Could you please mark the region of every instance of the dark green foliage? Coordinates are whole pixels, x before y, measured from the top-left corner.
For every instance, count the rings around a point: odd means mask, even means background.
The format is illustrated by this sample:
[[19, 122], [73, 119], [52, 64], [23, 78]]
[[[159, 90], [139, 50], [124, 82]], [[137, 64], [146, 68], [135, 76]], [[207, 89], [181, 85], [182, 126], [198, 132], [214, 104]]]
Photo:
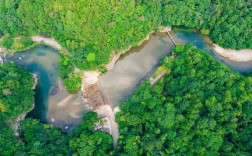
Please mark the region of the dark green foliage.
[[72, 74], [73, 74], [74, 70], [74, 68], [70, 61], [69, 62], [69, 57], [68, 57], [65, 55], [61, 55], [60, 59], [59, 60], [59, 76], [63, 79], [67, 78], [68, 77]]
[[202, 34], [209, 34], [212, 40], [216, 43], [224, 47], [228, 48], [237, 49], [252, 48], [252, 32], [251, 34], [252, 26], [252, 1], [236, 0], [227, 0], [229, 1], [217, 0], [212, 1], [210, 0], [179, 0], [181, 1], [173, 0], [163, 0], [163, 6], [162, 13], [164, 25], [178, 26], [195, 27], [201, 29]]
[[[201, 30], [202, 33], [209, 34], [213, 41], [218, 44], [225, 47], [238, 49], [247, 48], [252, 48], [252, 38], [251, 34], [252, 24], [252, 5], [251, 1], [235, 0], [231, 1], [215, 0], [216, 1], [206, 0], [165, 0], [145, 1], [141, 0], [135, 1], [130, 0], [120, 1], [111, 1], [101, 0], [96, 2], [84, 0], [85, 1], [73, 0], [74, 1], [58, 0], [53, 1], [47, 0], [11, 0], [13, 1], [0, 0], [0, 34], [4, 34], [9, 33], [13, 35], [22, 34], [30, 34], [28, 35], [41, 34], [55, 38], [63, 46], [67, 47], [74, 64], [81, 69], [97, 69], [101, 65], [108, 62], [112, 51], [124, 49], [131, 45], [135, 45], [152, 31], [161, 25], [195, 27]], [[90, 53], [94, 56], [91, 60], [87, 59]]]
[[31, 74], [27, 72], [22, 70], [21, 68], [17, 66], [12, 63], [3, 63], [5, 64], [0, 64], [0, 119], [1, 119], [0, 123], [4, 122], [8, 119], [14, 119], [14, 120], [21, 114], [31, 109], [34, 102], [34, 96], [33, 98], [34, 93], [32, 89], [33, 83], [33, 79]]
[[64, 84], [66, 87], [69, 93], [73, 93], [81, 89], [82, 79], [83, 73], [77, 73], [69, 77], [64, 79]]
[[[31, 75], [12, 63], [5, 63], [0, 65], [0, 125], [0, 155], [6, 156], [15, 155], [31, 155], [42, 156], [47, 155], [51, 156], [58, 155], [71, 155], [76, 152], [79, 155], [83, 155], [83, 151], [90, 155], [106, 155], [113, 151], [113, 140], [110, 135], [102, 132], [93, 132], [95, 125], [95, 123], [99, 121], [97, 114], [93, 112], [88, 113], [84, 118], [84, 122], [68, 135], [64, 133], [59, 129], [49, 124], [43, 124], [36, 120], [32, 119], [25, 119], [18, 130], [20, 136], [18, 137], [14, 135], [13, 127], [15, 127], [17, 117], [31, 109], [34, 102], [34, 94], [32, 88], [34, 82]], [[77, 76], [82, 74], [76, 74]], [[73, 87], [77, 86], [70, 86]]]
[[97, 155], [101, 156], [112, 155], [113, 153], [113, 140], [111, 136], [105, 133], [97, 131], [92, 134], [87, 134], [83, 133], [77, 138], [70, 140], [70, 147], [75, 150], [74, 154], [82, 156], [90, 156]]
[[30, 119], [26, 119], [22, 122], [21, 129], [21, 136], [23, 139], [25, 144], [25, 148], [24, 151], [29, 155], [38, 155], [36, 156], [42, 155], [40, 156], [49, 155], [69, 155], [70, 151], [68, 145], [68, 137], [66, 134], [62, 133], [59, 129], [54, 127], [54, 126], [46, 124], [43, 124], [36, 120]]
[[[252, 123], [251, 124], [252, 114], [251, 110], [252, 104], [252, 77], [245, 77], [214, 60], [209, 54], [190, 45], [184, 46], [176, 46], [172, 55], [176, 55], [175, 60], [169, 57], [164, 59], [163, 64], [170, 72], [154, 86], [151, 86], [149, 82], [144, 82], [129, 100], [120, 105], [121, 111], [117, 116], [117, 120], [120, 128], [120, 137], [119, 141], [118, 152], [127, 155], [250, 155], [252, 147], [252, 135], [251, 131]], [[168, 60], [173, 60], [171, 64]]]
[[94, 122], [95, 123], [99, 121], [97, 114], [93, 112], [89, 112], [84, 118], [84, 122], [80, 125], [74, 129], [74, 131], [69, 134], [64, 133], [59, 129], [51, 125], [47, 124], [43, 124], [36, 120], [32, 119], [25, 119], [22, 123], [20, 129], [20, 136], [19, 138], [15, 136], [13, 130], [7, 127], [7, 125], [2, 125], [0, 129], [0, 149], [1, 155], [5, 156], [14, 155], [31, 155], [42, 156], [47, 155], [51, 156], [58, 155], [74, 155], [72, 154], [81, 155], [109, 155], [113, 155], [113, 141], [112, 137], [108, 134], [99, 131], [93, 132], [95, 126]]
[[7, 34], [3, 36], [0, 43], [1, 45], [2, 46], [8, 48], [6, 49], [11, 49], [14, 43], [14, 39], [13, 38], [10, 34]]
[[19, 67], [12, 63], [5, 63], [0, 65], [0, 125], [1, 123], [0, 130], [0, 155], [5, 155], [7, 156], [12, 155], [23, 149], [23, 143], [19, 139], [19, 138], [14, 135], [14, 131], [10, 128], [15, 125], [16, 120], [22, 113], [26, 112], [31, 109], [34, 102], [34, 98], [33, 97], [34, 93], [32, 89], [33, 83], [34, 83], [32, 77], [28, 72], [24, 71]]
[[31, 37], [27, 36], [21, 36], [20, 41], [19, 39], [20, 45], [21, 43], [24, 47], [28, 47], [32, 45], [33, 45], [33, 40], [32, 42]]
[[84, 116], [84, 122], [76, 128], [70, 134], [71, 137], [70, 142], [70, 146], [73, 151], [74, 154], [83, 156], [104, 155], [109, 155], [113, 153], [113, 141], [112, 136], [109, 135], [105, 133], [97, 131], [93, 133], [93, 129], [95, 128], [94, 122], [95, 123], [99, 121], [97, 114], [98, 113], [90, 112]]
[[7, 33], [14, 34], [18, 34], [18, 33], [23, 31], [22, 26], [20, 19], [17, 15], [17, 11], [18, 5], [20, 1], [21, 0], [0, 0], [0, 36]]
[[14, 42], [13, 46], [10, 48], [13, 52], [17, 52], [25, 50], [30, 48], [36, 45], [31, 39], [29, 36], [21, 36], [20, 39], [15, 39]]
[[93, 112], [89, 112], [83, 117], [83, 121], [85, 122], [82, 123], [71, 132], [70, 134], [72, 137], [76, 137], [80, 135], [83, 132], [81, 131], [86, 131], [86, 133], [91, 132], [92, 132], [92, 131], [95, 127], [94, 123], [97, 123], [99, 120], [97, 114], [98, 113]]
[[22, 143], [19, 139], [19, 138], [14, 135], [14, 131], [6, 124], [1, 124], [0, 131], [0, 151], [1, 155], [6, 156], [11, 156], [18, 153], [23, 153], [18, 151], [22, 151], [24, 147], [24, 143]]
[[14, 38], [9, 34], [7, 34], [3, 36], [0, 43], [1, 45], [2, 46], [6, 48], [11, 52], [23, 51], [24, 50], [30, 48], [35, 45], [35, 42], [34, 44], [30, 37], [26, 36], [21, 36], [20, 39], [15, 39], [14, 41]]
[[[93, 1], [84, 0], [84, 1], [75, 0], [71, 1], [61, 0], [52, 1], [48, 0], [39, 0], [35, 1], [31, 0], [19, 0], [15, 2], [10, 6], [5, 0], [0, 0], [1, 8], [0, 12], [3, 16], [0, 16], [0, 33], [4, 33], [8, 32], [12, 34], [23, 33], [29, 33], [30, 35], [41, 34], [53, 37], [63, 45], [68, 48], [74, 61], [78, 68], [83, 69], [94, 69], [99, 67], [100, 65], [108, 62], [110, 57], [110, 53], [114, 50], [126, 49], [130, 45], [135, 45], [149, 34], [149, 32], [153, 30], [161, 24], [161, 4], [161, 0], [143, 3], [136, 3], [132, 0], [120, 1], [114, 1], [108, 2], [107, 0]], [[90, 63], [86, 58], [90, 52], [95, 54], [95, 60]], [[14, 17], [9, 22], [5, 19], [9, 19], [7, 13]], [[92, 51], [87, 50], [90, 46], [92, 44]], [[6, 27], [6, 25], [14, 25], [11, 27]]]

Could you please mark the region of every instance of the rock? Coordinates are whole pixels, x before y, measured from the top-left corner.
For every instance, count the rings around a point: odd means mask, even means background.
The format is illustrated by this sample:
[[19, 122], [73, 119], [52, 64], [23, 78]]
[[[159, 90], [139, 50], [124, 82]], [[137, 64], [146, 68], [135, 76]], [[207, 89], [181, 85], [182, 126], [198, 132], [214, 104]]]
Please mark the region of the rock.
[[53, 96], [57, 94], [58, 92], [58, 87], [54, 86], [51, 90], [50, 92], [50, 96]]
[[73, 126], [72, 122], [71, 124], [67, 124], [63, 126], [63, 131], [68, 132], [72, 130]]

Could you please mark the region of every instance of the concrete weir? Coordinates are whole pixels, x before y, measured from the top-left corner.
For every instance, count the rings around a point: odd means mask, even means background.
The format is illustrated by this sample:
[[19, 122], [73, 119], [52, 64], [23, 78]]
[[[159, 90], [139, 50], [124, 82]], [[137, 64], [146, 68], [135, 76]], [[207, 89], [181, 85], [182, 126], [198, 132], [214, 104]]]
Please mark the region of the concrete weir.
[[[114, 148], [116, 148], [119, 135], [119, 132], [118, 125], [115, 121], [115, 115], [119, 110], [118, 108], [114, 110], [113, 110], [109, 104], [110, 104], [106, 94], [98, 77], [100, 73], [94, 72], [84, 71], [83, 81], [83, 85], [82, 89], [83, 93], [83, 99], [88, 106], [90, 110], [96, 111], [99, 117], [102, 121], [105, 117], [107, 121], [107, 126], [109, 130], [109, 133], [112, 135], [114, 143]], [[97, 126], [95, 130], [100, 130]]]

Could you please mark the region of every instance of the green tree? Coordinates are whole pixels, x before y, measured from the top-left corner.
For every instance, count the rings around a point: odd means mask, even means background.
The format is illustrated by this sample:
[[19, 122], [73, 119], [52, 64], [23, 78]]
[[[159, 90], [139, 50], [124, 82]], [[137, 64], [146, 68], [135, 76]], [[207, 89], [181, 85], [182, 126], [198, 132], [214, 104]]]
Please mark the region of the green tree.
[[6, 48], [9, 49], [11, 49], [13, 45], [14, 41], [13, 37], [9, 34], [7, 34], [3, 36], [1, 40], [1, 45]]

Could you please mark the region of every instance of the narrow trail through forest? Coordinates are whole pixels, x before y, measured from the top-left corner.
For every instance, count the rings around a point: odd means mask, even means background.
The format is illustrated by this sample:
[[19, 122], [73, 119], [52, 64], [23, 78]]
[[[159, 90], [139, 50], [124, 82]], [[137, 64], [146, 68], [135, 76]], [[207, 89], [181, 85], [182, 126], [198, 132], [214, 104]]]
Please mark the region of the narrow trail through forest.
[[149, 79], [151, 83], [151, 85], [153, 85], [161, 78], [165, 75], [166, 71], [162, 71], [162, 72], [158, 74], [155, 78], [152, 77]]

